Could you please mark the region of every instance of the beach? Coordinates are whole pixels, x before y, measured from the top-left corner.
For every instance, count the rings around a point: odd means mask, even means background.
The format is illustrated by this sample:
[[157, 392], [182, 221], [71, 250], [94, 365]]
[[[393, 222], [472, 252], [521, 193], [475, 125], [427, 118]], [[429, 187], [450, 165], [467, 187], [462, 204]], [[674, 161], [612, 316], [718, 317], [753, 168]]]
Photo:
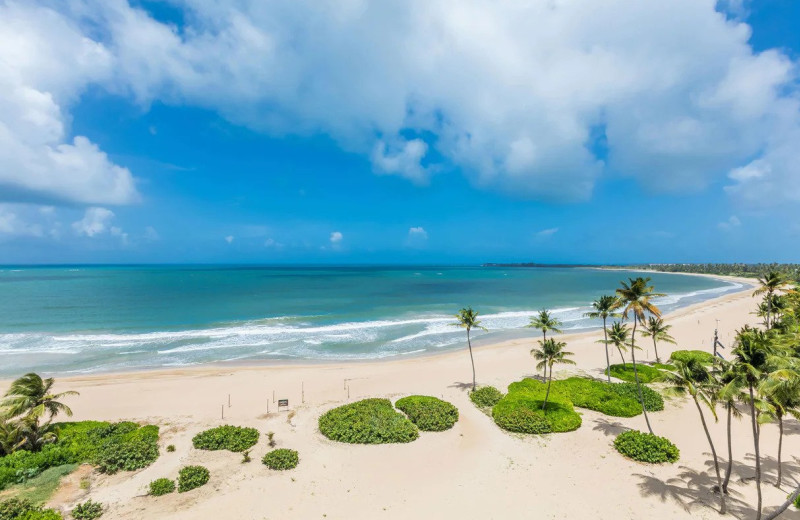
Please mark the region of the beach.
[[[646, 465], [623, 458], [612, 446], [613, 437], [628, 428], [646, 430], [643, 417], [615, 418], [579, 408], [584, 424], [574, 432], [536, 436], [505, 433], [470, 402], [471, 369], [465, 341], [464, 349], [436, 355], [364, 362], [201, 367], [59, 378], [57, 390], [78, 390], [81, 396], [69, 399], [76, 420], [127, 420], [160, 425], [162, 454], [152, 466], [136, 472], [104, 476], [82, 469], [92, 484], [82, 490], [77, 475], [70, 476], [49, 505], [70, 506], [89, 497], [109, 506], [104, 518], [240, 519], [357, 519], [456, 518], [463, 519], [558, 518], [626, 519], [717, 518], [717, 497], [710, 492], [714, 479], [709, 448], [694, 404], [682, 398], [669, 398], [664, 411], [649, 414], [655, 433], [671, 439], [681, 451], [677, 464]], [[367, 397], [399, 398], [411, 394], [434, 395], [457, 405], [461, 416], [453, 429], [443, 432], [425, 432], [411, 444], [351, 445], [329, 441], [317, 431], [317, 417], [333, 407]], [[730, 349], [736, 328], [757, 323], [751, 289], [683, 308], [664, 316], [678, 345], [658, 344], [662, 360], [674, 349], [711, 350], [714, 330], [718, 319], [721, 342]], [[474, 348], [478, 383], [505, 389], [509, 383], [535, 374], [535, 364], [529, 353], [536, 340], [532, 337]], [[763, 425], [761, 438], [764, 478], [764, 503], [767, 509], [784, 501], [800, 468], [793, 455], [800, 451], [797, 422], [789, 420], [784, 439], [784, 490], [774, 488], [777, 425]], [[754, 500], [753, 449], [748, 416], [733, 423], [734, 461], [729, 510], [737, 518], [751, 518]], [[250, 464], [240, 464], [240, 454], [199, 451], [191, 447], [191, 438], [200, 431], [223, 424], [256, 427], [262, 434]], [[555, 369], [556, 379], [579, 373], [602, 378], [605, 361], [601, 330], [559, 337], [575, 355], [576, 366]], [[210, 484], [192, 492], [155, 498], [146, 496], [148, 482], [163, 476], [173, 477], [186, 464], [204, 464], [211, 472]], [[298, 450], [300, 466], [289, 472], [270, 472], [259, 461], [268, 449], [265, 432], [274, 431], [278, 447]], [[719, 454], [726, 460], [724, 416], [720, 422], [709, 424]], [[649, 339], [643, 338], [637, 360], [655, 360]], [[174, 454], [163, 451], [168, 443], [177, 446]], [[783, 518], [799, 518], [797, 511], [789, 510]], [[279, 399], [288, 399], [289, 407], [278, 409]], [[620, 363], [619, 356], [611, 349], [611, 363]]]

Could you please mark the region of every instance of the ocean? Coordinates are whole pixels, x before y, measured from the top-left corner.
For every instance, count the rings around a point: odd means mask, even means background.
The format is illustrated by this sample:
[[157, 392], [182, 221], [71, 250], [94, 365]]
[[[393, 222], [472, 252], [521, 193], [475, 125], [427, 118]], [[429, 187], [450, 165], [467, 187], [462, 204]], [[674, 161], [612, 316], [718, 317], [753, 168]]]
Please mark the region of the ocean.
[[[564, 324], [564, 330], [573, 332], [601, 326], [583, 316], [592, 300], [603, 294], [612, 294], [622, 280], [640, 273], [579, 268], [438, 267], [432, 266], [376, 267], [316, 267], [194, 266], [112, 266], [0, 267], [0, 376], [14, 376], [30, 371], [62, 375], [187, 366], [214, 362], [288, 360], [363, 360], [424, 354], [465, 347], [464, 330], [454, 326], [454, 316], [461, 307], [472, 306], [489, 332], [476, 331], [477, 344], [513, 337], [537, 337], [536, 331], [524, 328], [530, 316], [543, 307], [550, 309]], [[695, 276], [649, 273], [658, 292], [668, 294], [656, 301], [665, 312], [742, 289], [740, 284]]]

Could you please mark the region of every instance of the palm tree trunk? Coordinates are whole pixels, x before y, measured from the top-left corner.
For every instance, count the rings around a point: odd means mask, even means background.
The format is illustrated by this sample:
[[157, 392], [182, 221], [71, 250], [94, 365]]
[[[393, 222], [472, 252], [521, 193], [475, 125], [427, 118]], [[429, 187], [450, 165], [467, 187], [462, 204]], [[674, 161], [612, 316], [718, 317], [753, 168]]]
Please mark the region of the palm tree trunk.
[[631, 338], [631, 349], [632, 361], [637, 389], [645, 420], [650, 434], [654, 434], [654, 433], [650, 424], [645, 405], [640, 381], [638, 377], [638, 373], [635, 358], [635, 335], [638, 319], [635, 315]]
[[[547, 365], [546, 362], [543, 371], [543, 377], [546, 381], [547, 377]], [[546, 342], [547, 338], [546, 337], [546, 329], [542, 329], [543, 333], [543, 342]]]
[[725, 494], [722, 490], [722, 481], [720, 473], [718, 459], [714, 445], [707, 426], [701, 406], [697, 400], [696, 396], [693, 396], [693, 399], [700, 415], [701, 420], [710, 448], [711, 448], [718, 485], [718, 490], [720, 493], [720, 514], [726, 514], [726, 509]]
[[655, 336], [653, 336], [653, 340], [655, 355], [657, 364], [658, 363], [660, 363], [660, 360], [657, 349], [657, 342]]
[[[542, 410], [546, 412], [546, 406], [548, 401], [549, 395], [552, 379], [552, 365], [550, 365], [550, 375], [548, 379], [547, 389], [546, 394], [545, 400], [543, 404]], [[545, 366], [545, 370], [547, 370], [547, 366]]]
[[731, 430], [732, 416], [732, 410], [733, 404], [728, 402], [727, 413], [727, 430], [728, 452], [728, 459], [725, 477], [722, 487], [722, 492], [726, 494], [728, 493], [728, 485], [732, 470], [732, 434]]
[[470, 333], [469, 329], [467, 329], [467, 335], [469, 351], [471, 360], [473, 376], [473, 386], [472, 388], [474, 392], [476, 389], [476, 375], [475, 370], [474, 359], [472, 350], [471, 346]]
[[610, 360], [608, 346], [608, 341], [606, 325], [606, 319], [604, 316], [603, 320], [604, 338], [605, 353], [607, 362], [607, 373], [608, 383], [611, 383], [610, 376]]
[[624, 358], [623, 353], [620, 346], [618, 344], [617, 346], [618, 350], [621, 358], [622, 360], [623, 367], [627, 366]]
[[756, 520], [761, 520], [762, 512], [761, 474], [759, 442], [759, 433], [757, 425], [753, 386], [750, 382], [748, 385], [749, 390], [750, 402], [751, 420], [754, 440], [755, 460], [755, 465], [757, 492], [757, 511]]
[[788, 497], [786, 501], [774, 511], [765, 517], [764, 520], [773, 520], [783, 513], [797, 498], [800, 494], [800, 486], [798, 486]]
[[778, 414], [779, 430], [779, 438], [777, 459], [778, 469], [777, 476], [776, 487], [780, 488], [782, 481], [782, 468], [781, 459], [782, 447], [783, 427], [782, 414]]
[[771, 328], [772, 300], [771, 295], [772, 297], [772, 292], [768, 292], [767, 295], [767, 321], [766, 328], [769, 329]]

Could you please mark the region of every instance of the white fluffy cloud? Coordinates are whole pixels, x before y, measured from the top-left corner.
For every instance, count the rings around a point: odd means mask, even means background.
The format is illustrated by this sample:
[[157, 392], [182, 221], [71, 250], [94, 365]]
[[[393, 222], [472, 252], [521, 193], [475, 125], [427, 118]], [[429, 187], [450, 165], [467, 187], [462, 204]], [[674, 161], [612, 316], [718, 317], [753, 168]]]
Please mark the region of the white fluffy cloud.
[[330, 234], [330, 238], [329, 239], [331, 244], [335, 246], [339, 245], [342, 241], [343, 239], [343, 235], [340, 231], [335, 231]]
[[121, 236], [123, 231], [119, 228], [110, 225], [115, 216], [112, 211], [101, 207], [91, 207], [87, 208], [82, 219], [72, 223], [72, 227], [76, 234], [81, 236], [94, 237], [108, 232], [115, 236]]
[[55, 200], [91, 204], [103, 203], [122, 204], [134, 201], [138, 197], [131, 172], [114, 164], [99, 147], [84, 136], [69, 137], [69, 115], [66, 110], [89, 84], [106, 81], [111, 76], [114, 58], [103, 45], [87, 37], [67, 18], [47, 9], [28, 4], [8, 2], [0, 5], [0, 125], [0, 200]]
[[13, 237], [20, 236], [42, 237], [45, 233], [42, 224], [30, 218], [30, 208], [25, 205], [7, 204], [0, 204], [0, 237], [4, 235]]
[[427, 240], [428, 234], [423, 227], [411, 227], [408, 232], [409, 238], [419, 239], [423, 240]]
[[[377, 173], [401, 175], [423, 184], [439, 164], [462, 167], [476, 184], [528, 197], [581, 200], [589, 198], [600, 175], [612, 173], [634, 178], [648, 189], [677, 192], [703, 189], [729, 174], [729, 195], [744, 203], [756, 204], [763, 200], [800, 200], [800, 179], [792, 168], [800, 162], [798, 101], [795, 92], [796, 64], [778, 50], [755, 54], [749, 45], [750, 28], [716, 10], [717, 0], [553, 0], [546, 2], [487, 2], [476, 0], [386, 0], [296, 0], [288, 3], [244, 0], [224, 5], [212, 0], [183, 0], [185, 27], [162, 23], [124, 0], [74, 0], [58, 14], [24, 4], [10, 4], [18, 19], [13, 26], [32, 27], [30, 34], [49, 34], [45, 48], [33, 47], [32, 73], [21, 58], [11, 62], [14, 83], [0, 87], [15, 93], [23, 87], [31, 88], [35, 136], [48, 135], [45, 143], [26, 137], [25, 149], [40, 147], [64, 154], [70, 151], [93, 157], [90, 179], [111, 186], [113, 190], [78, 190], [87, 201], [85, 193], [103, 193], [117, 201], [129, 200], [135, 193], [129, 171], [114, 167], [91, 142], [65, 141], [63, 105], [90, 80], [104, 84], [115, 92], [128, 93], [145, 106], [153, 101], [200, 106], [217, 111], [233, 122], [276, 135], [326, 133], [347, 150], [370, 156]], [[27, 120], [5, 107], [0, 114], [14, 123]], [[54, 73], [45, 57], [60, 56], [62, 51], [75, 59], [53, 60]], [[49, 185], [51, 193], [66, 193], [66, 187]], [[58, 161], [37, 168], [51, 172]], [[728, 10], [744, 4], [727, 0]], [[52, 78], [72, 78], [52, 86]], [[66, 181], [71, 175], [48, 176]]]

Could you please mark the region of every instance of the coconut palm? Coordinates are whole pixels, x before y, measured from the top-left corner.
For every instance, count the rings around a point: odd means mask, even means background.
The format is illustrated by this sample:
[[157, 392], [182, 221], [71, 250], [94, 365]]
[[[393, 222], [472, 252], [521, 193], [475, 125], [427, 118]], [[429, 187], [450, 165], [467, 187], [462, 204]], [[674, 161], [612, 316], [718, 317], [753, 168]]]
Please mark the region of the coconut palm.
[[668, 393], [676, 395], [690, 395], [700, 415], [701, 422], [712, 453], [720, 498], [720, 514], [726, 514], [725, 494], [722, 490], [722, 480], [717, 453], [706, 422], [701, 402], [711, 410], [713, 417], [717, 420], [715, 394], [712, 383], [712, 375], [698, 362], [692, 359], [689, 363], [678, 360], [674, 360], [674, 370], [667, 372], [666, 377], [671, 386], [667, 389]]
[[620, 303], [617, 297], [610, 295], [603, 295], [592, 303], [592, 311], [585, 313], [585, 316], [592, 319], [602, 319], [603, 323], [604, 339], [605, 351], [607, 363], [607, 376], [609, 384], [610, 382], [610, 360], [608, 348], [609, 342], [608, 338], [607, 321], [608, 318], [616, 318], [622, 316], [615, 312], [619, 307]]
[[[613, 323], [611, 327], [608, 331], [608, 342], [616, 347], [619, 353], [624, 367], [626, 364], [623, 352], [628, 350], [628, 343], [630, 330], [627, 325], [618, 321]], [[610, 373], [610, 366], [609, 371]]]
[[789, 281], [776, 271], [771, 271], [758, 278], [759, 286], [754, 292], [752, 296], [766, 295], [765, 299], [767, 304], [766, 315], [766, 327], [771, 329], [772, 323], [771, 319], [772, 311], [773, 295], [789, 287]]
[[[529, 328], [533, 328], [541, 330], [543, 334], [543, 340], [547, 341], [547, 330], [551, 331], [555, 333], [562, 333], [561, 329], [559, 328], [562, 324], [558, 319], [552, 316], [548, 310], [542, 309], [537, 316], [530, 317], [530, 323], [525, 327]], [[546, 379], [546, 367], [543, 375]]]
[[10, 455], [25, 445], [26, 441], [22, 427], [22, 426], [19, 422], [5, 421], [0, 421], [0, 456]]
[[643, 329], [642, 334], [643, 336], [652, 338], [655, 352], [656, 362], [660, 363], [660, 360], [657, 349], [657, 342], [676, 344], [674, 338], [669, 333], [669, 329], [673, 326], [665, 324], [662, 318], [655, 316], [650, 316], [646, 322], [643, 322]]
[[537, 364], [537, 368], [543, 368], [546, 374], [549, 367], [549, 373], [546, 394], [542, 409], [546, 411], [546, 406], [549, 398], [549, 394], [552, 381], [552, 373], [553, 365], [557, 363], [562, 364], [574, 364], [576, 363], [567, 357], [575, 354], [565, 351], [566, 343], [556, 341], [552, 338], [546, 340], [540, 341], [540, 349], [534, 349], [530, 352], [535, 358], [541, 361]]
[[759, 390], [765, 396], [773, 411], [772, 415], [777, 419], [779, 427], [779, 434], [777, 458], [778, 468], [775, 486], [780, 488], [782, 481], [782, 442], [784, 431], [784, 416], [789, 414], [795, 417], [800, 417], [800, 378], [791, 370], [784, 369], [775, 371], [767, 375]]
[[728, 459], [722, 486], [722, 492], [727, 494], [733, 464], [732, 445], [732, 418], [741, 418], [742, 414], [737, 405], [737, 403], [744, 400], [744, 394], [742, 390], [742, 382], [734, 370], [732, 363], [716, 358], [714, 372], [716, 384], [716, 394], [715, 399], [722, 407], [726, 409], [727, 421], [727, 437]]
[[468, 345], [472, 367], [473, 377], [473, 381], [472, 390], [475, 391], [476, 387], [476, 377], [473, 353], [472, 351], [470, 333], [473, 328], [477, 328], [483, 330], [487, 330], [486, 328], [480, 325], [480, 321], [478, 319], [478, 312], [473, 310], [470, 306], [469, 308], [462, 308], [456, 316], [459, 321], [453, 325], [466, 329], [467, 335]]
[[621, 287], [616, 290], [616, 294], [624, 307], [622, 313], [624, 319], [633, 314], [633, 327], [631, 333], [631, 354], [638, 394], [649, 433], [653, 434], [645, 406], [635, 359], [635, 336], [637, 324], [645, 319], [645, 314], [648, 313], [657, 317], [661, 316], [661, 310], [651, 302], [651, 298], [664, 295], [654, 292], [654, 287], [649, 285], [651, 278], [638, 277], [634, 279], [629, 277], [629, 283], [621, 281]]
[[63, 413], [68, 416], [72, 416], [72, 410], [60, 401], [65, 397], [79, 395], [76, 391], [68, 391], [56, 394], [51, 391], [55, 382], [53, 378], [42, 379], [38, 374], [29, 373], [13, 381], [0, 405], [8, 419], [17, 418], [24, 416], [33, 420], [38, 426], [38, 420], [47, 415], [50, 420], [59, 413]]

